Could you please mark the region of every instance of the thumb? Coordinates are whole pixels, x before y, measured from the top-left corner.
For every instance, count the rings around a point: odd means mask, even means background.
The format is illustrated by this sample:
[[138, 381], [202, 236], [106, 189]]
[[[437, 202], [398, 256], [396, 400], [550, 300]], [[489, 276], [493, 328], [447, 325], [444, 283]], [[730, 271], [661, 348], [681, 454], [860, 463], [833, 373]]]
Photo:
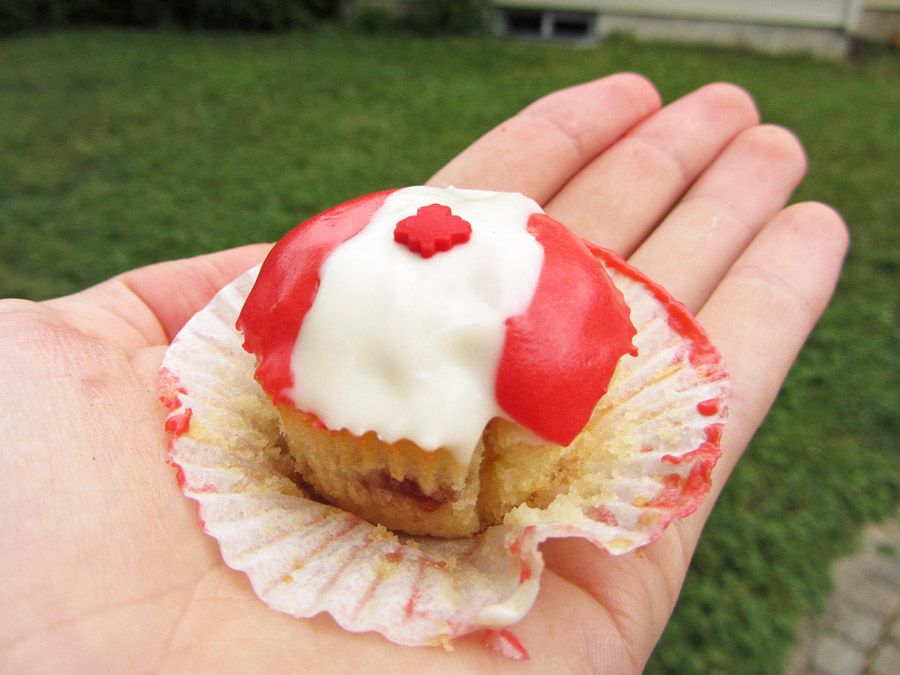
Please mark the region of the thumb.
[[191, 316], [205, 306], [217, 291], [243, 272], [261, 262], [270, 248], [270, 244], [254, 244], [210, 254], [159, 263], [128, 271], [78, 293], [46, 302], [48, 305], [73, 312], [95, 314], [99, 311], [127, 324], [140, 334], [145, 345], [164, 345], [169, 343]]

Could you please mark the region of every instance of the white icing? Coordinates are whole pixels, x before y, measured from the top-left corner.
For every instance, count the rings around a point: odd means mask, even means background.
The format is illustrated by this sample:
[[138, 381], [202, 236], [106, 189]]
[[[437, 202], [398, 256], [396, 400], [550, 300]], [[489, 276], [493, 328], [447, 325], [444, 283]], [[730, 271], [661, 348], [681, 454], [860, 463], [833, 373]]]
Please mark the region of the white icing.
[[[298, 408], [316, 414], [330, 429], [346, 429], [357, 436], [373, 430], [382, 441], [390, 443], [406, 438], [429, 451], [444, 447], [466, 465], [488, 421], [501, 413], [495, 397], [495, 376], [503, 345], [506, 318], [525, 312], [531, 301], [543, 263], [543, 247], [526, 231], [529, 215], [542, 211], [534, 201], [518, 194], [448, 188], [412, 187], [393, 192], [361, 232], [334, 250], [324, 262], [314, 303], [306, 316], [292, 356], [293, 387], [288, 393]], [[472, 225], [471, 240], [426, 260], [394, 241], [393, 231], [397, 221], [416, 214], [419, 207], [435, 203], [443, 204]]]

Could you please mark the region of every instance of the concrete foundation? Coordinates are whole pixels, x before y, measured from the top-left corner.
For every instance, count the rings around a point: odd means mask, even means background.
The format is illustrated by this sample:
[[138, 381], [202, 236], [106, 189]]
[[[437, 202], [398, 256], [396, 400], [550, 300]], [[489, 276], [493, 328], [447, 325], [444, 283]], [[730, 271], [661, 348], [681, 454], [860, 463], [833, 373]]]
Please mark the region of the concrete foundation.
[[640, 39], [656, 39], [690, 43], [698, 43], [744, 47], [771, 53], [808, 53], [827, 58], [843, 58], [847, 53], [850, 43], [850, 36], [837, 29], [800, 26], [786, 26], [691, 19], [662, 18], [641, 16], [601, 15], [597, 24], [598, 34], [600, 38], [616, 33], [625, 33]]

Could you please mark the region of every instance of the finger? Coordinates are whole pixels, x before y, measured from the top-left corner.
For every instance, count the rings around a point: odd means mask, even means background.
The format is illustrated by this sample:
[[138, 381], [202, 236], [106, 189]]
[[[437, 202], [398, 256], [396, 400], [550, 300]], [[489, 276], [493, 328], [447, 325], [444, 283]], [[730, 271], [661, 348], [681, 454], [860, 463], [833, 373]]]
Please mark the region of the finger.
[[639, 247], [628, 262], [644, 271], [693, 311], [699, 309], [737, 258], [761, 228], [782, 209], [805, 173], [806, 159], [801, 145], [793, 134], [776, 126], [756, 126], [741, 132], [701, 177], [678, 205]]
[[628, 256], [664, 216], [693, 181], [713, 160], [737, 133], [758, 123], [758, 114], [752, 99], [744, 90], [730, 84], [713, 84], [704, 87], [674, 102], [649, 118], [578, 173], [545, 207], [548, 213], [592, 241]]
[[206, 305], [217, 291], [240, 274], [261, 261], [270, 248], [269, 244], [255, 244], [206, 255], [160, 263], [129, 271], [78, 293], [45, 303], [87, 318], [85, 331], [91, 333], [90, 323], [95, 323], [95, 330], [102, 330], [104, 322], [110, 319], [117, 320], [130, 327], [132, 333], [123, 337], [123, 346], [127, 349], [150, 345], [168, 344], [190, 317]]
[[483, 136], [449, 163], [428, 181], [433, 185], [520, 192], [542, 203], [546, 202], [574, 174], [641, 120], [659, 107], [659, 96], [651, 83], [639, 75], [623, 73], [558, 91], [542, 98]]
[[603, 609], [603, 613], [612, 621], [617, 640], [617, 651], [630, 656], [631, 667], [614, 672], [640, 673], [665, 627], [676, 601], [687, 569], [676, 538], [667, 541], [665, 537], [649, 547], [621, 555], [613, 555], [598, 550], [596, 546], [586, 540], [577, 538], [554, 539], [543, 543], [541, 549], [548, 571], [568, 581], [589, 595]]
[[677, 597], [702, 527], [724, 482], [767, 411], [796, 355], [832, 294], [847, 245], [847, 231], [838, 215], [823, 205], [807, 202], [782, 211], [765, 227], [741, 256], [701, 311], [699, 316], [730, 367], [732, 384], [731, 415], [723, 439], [724, 455], [714, 471], [712, 492], [692, 517], [675, 521], [663, 537], [645, 550], [618, 557], [598, 553], [597, 549], [577, 540], [554, 540], [541, 547], [549, 568], [587, 591], [614, 616], [634, 616], [634, 608], [641, 607], [647, 611], [643, 626], [619, 626], [624, 637], [639, 647], [643, 635], [647, 653], [661, 631]]
[[712, 492], [694, 516], [684, 523], [683, 528], [690, 536], [689, 544], [693, 546], [718, 493], [769, 409], [796, 356], [832, 295], [848, 245], [848, 233], [839, 215], [828, 207], [817, 203], [801, 203], [782, 211], [764, 228], [734, 265], [697, 316], [721, 352], [730, 376], [729, 418], [723, 437], [723, 455], [714, 471]]

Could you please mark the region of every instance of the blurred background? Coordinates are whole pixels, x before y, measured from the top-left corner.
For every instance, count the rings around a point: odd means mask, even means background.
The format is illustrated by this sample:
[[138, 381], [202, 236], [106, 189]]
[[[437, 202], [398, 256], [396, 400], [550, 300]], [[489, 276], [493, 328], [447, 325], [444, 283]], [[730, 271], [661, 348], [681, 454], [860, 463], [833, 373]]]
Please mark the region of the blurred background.
[[[786, 126], [798, 133], [809, 153], [810, 171], [794, 200], [824, 200], [841, 211], [854, 241], [835, 300], [803, 352], [767, 421], [724, 493], [706, 531], [671, 623], [647, 668], [650, 673], [781, 673], [806, 618], [821, 612], [829, 592], [831, 563], [857, 548], [864, 524], [895, 516], [900, 502], [900, 456], [898, 452], [898, 284], [900, 199], [900, 0], [791, 0], [756, 2], [696, 0], [603, 1], [373, 0], [0, 0], [0, 294], [38, 300], [74, 291], [134, 266], [277, 238], [293, 225], [332, 204], [363, 193], [422, 182], [471, 141], [530, 102], [552, 90], [626, 69], [653, 79], [667, 102], [713, 80], [734, 81], [754, 94], [765, 121]], [[883, 545], [879, 554], [895, 561], [900, 551]]]

